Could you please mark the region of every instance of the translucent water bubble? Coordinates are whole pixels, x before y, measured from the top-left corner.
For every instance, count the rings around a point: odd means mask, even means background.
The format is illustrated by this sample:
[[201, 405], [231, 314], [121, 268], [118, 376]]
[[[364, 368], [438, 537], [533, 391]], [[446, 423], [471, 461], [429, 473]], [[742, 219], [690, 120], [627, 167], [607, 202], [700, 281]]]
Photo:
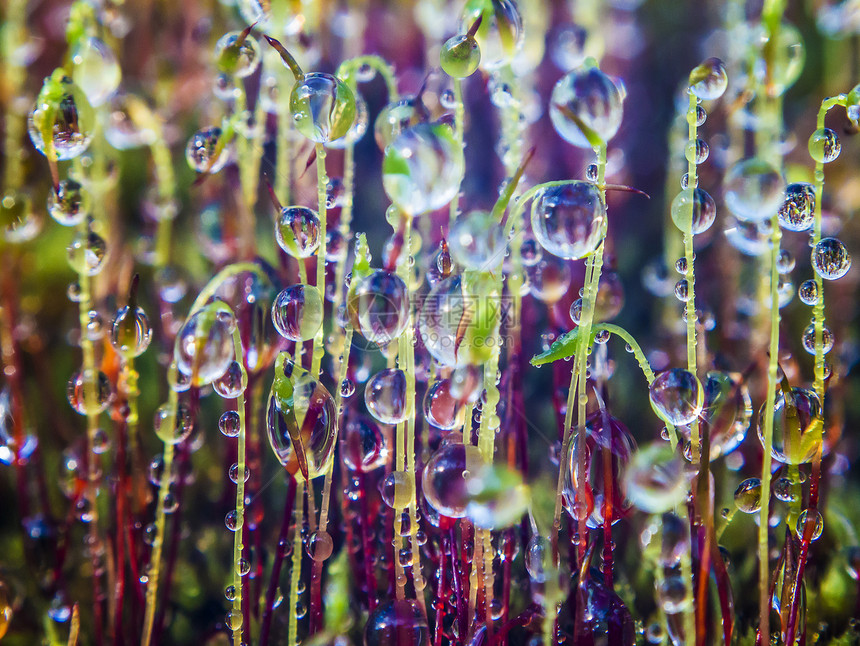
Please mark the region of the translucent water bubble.
[[769, 236], [760, 231], [759, 227], [755, 223], [749, 222], [736, 222], [730, 228], [726, 229], [725, 234], [727, 241], [734, 247], [744, 255], [756, 257], [761, 255], [768, 251], [769, 247]]
[[475, 36], [480, 46], [481, 57], [480, 62], [484, 69], [495, 70], [511, 62], [522, 47], [524, 40], [523, 20], [515, 0], [468, 0], [461, 15], [460, 24], [460, 33], [467, 33], [478, 18], [483, 18]]
[[456, 262], [464, 268], [488, 271], [498, 266], [502, 261], [505, 255], [507, 243], [503, 226], [491, 212], [476, 210], [459, 216], [450, 229], [448, 241], [450, 246], [450, 252]]
[[791, 502], [796, 499], [793, 490], [793, 485], [790, 479], [785, 477], [780, 477], [774, 481], [773, 488], [774, 496], [778, 499], [784, 502]]
[[466, 510], [470, 500], [467, 480], [485, 465], [479, 449], [473, 445], [467, 445], [453, 439], [442, 444], [430, 458], [425, 466], [422, 477], [422, 491], [428, 503], [442, 515], [452, 518], [462, 518], [466, 516]]
[[192, 385], [201, 386], [209, 384], [224, 374], [234, 358], [233, 339], [232, 335], [236, 319], [220, 316], [218, 308], [207, 307], [194, 312], [185, 322], [178, 333], [174, 350], [174, 357], [179, 371], [190, 377]]
[[385, 150], [400, 134], [416, 125], [427, 121], [429, 115], [420, 98], [412, 96], [400, 99], [385, 106], [380, 112], [374, 124], [374, 134], [377, 144], [381, 150]]
[[215, 380], [212, 385], [216, 393], [225, 399], [236, 399], [246, 390], [248, 383], [247, 373], [239, 362], [234, 359], [222, 376]]
[[551, 58], [558, 68], [565, 72], [578, 67], [586, 60], [586, 46], [588, 38], [588, 31], [580, 25], [568, 24], [561, 27], [556, 31], [551, 40], [549, 52]]
[[754, 514], [760, 510], [762, 503], [762, 484], [760, 478], [749, 478], [740, 483], [734, 493], [734, 502], [736, 507], [741, 511], [748, 514]]
[[[814, 436], [821, 431], [821, 402], [813, 390], [796, 387], [786, 393], [781, 390], [777, 393], [774, 405], [774, 411], [771, 455], [776, 460], [785, 464], [800, 464], [811, 461], [821, 441]], [[759, 413], [758, 436], [764, 447], [765, 403]]]
[[463, 289], [462, 276], [454, 275], [437, 283], [424, 300], [418, 322], [419, 333], [425, 346], [433, 358], [443, 365], [450, 366], [463, 365], [468, 357], [467, 347], [461, 352], [462, 342], [458, 345], [458, 338], [462, 338], [462, 334], [458, 334], [461, 322], [466, 315], [467, 297]]
[[286, 253], [297, 258], [306, 258], [312, 256], [319, 246], [319, 229], [320, 225], [317, 212], [307, 207], [297, 206], [282, 208], [275, 226], [275, 233], [278, 244]]
[[673, 568], [679, 565], [682, 558], [690, 552], [690, 534], [689, 525], [680, 517], [674, 513], [668, 512], [661, 516], [661, 526], [660, 553], [658, 559], [660, 565], [669, 568]]
[[[585, 519], [588, 527], [595, 528], [603, 526], [608, 511], [612, 513], [612, 524], [621, 519], [630, 506], [622, 487], [621, 475], [636, 448], [636, 444], [631, 434], [621, 422], [604, 411], [597, 411], [587, 420], [584, 447], [579, 434], [575, 437], [565, 474], [566, 478], [563, 499], [566, 509], [576, 521]], [[580, 465], [584, 451], [585, 472], [581, 476]], [[584, 500], [580, 500], [580, 493], [584, 496]]]
[[367, 383], [365, 389], [365, 402], [368, 412], [376, 419], [385, 424], [398, 424], [406, 420], [411, 413], [407, 405], [407, 384], [405, 372], [398, 369], [385, 369], [375, 374]]
[[246, 78], [255, 72], [259, 66], [262, 59], [261, 49], [256, 39], [240, 31], [232, 31], [223, 35], [216, 43], [214, 57], [216, 67], [220, 72], [236, 78]]
[[815, 189], [810, 183], [801, 182], [789, 184], [785, 191], [785, 199], [778, 212], [780, 226], [789, 231], [804, 231], [810, 229], [814, 223], [815, 197]]
[[444, 430], [451, 430], [461, 427], [465, 418], [464, 401], [452, 393], [453, 387], [450, 379], [442, 379], [433, 384], [428, 390], [425, 396], [423, 409], [425, 417], [429, 423]]
[[528, 268], [529, 287], [529, 293], [539, 300], [547, 304], [553, 304], [565, 296], [569, 290], [572, 276], [569, 263], [553, 255], [549, 255], [532, 267]]
[[689, 299], [689, 287], [687, 279], [680, 279], [676, 284], [674, 288], [674, 293], [676, 298], [681, 302], [686, 303]]
[[435, 210], [445, 205], [456, 196], [465, 171], [463, 151], [454, 138], [451, 128], [445, 124], [419, 124], [401, 133], [386, 149], [382, 169], [384, 190], [391, 201], [405, 213], [416, 215]]
[[440, 63], [444, 72], [454, 78], [462, 79], [472, 75], [477, 69], [481, 60], [480, 46], [475, 38], [467, 33], [451, 37], [444, 44], [440, 52]]
[[68, 77], [63, 77], [59, 82], [58, 95], [45, 103], [35, 106], [28, 119], [28, 134], [35, 148], [42, 154], [46, 154], [46, 150], [43, 132], [49, 137], [58, 160], [70, 160], [82, 154], [89, 147], [95, 124], [95, 114], [86, 96], [79, 86]]
[[598, 189], [593, 183], [582, 181], [575, 181], [544, 190], [532, 204], [531, 217], [532, 229], [537, 240], [546, 251], [561, 258], [572, 259], [582, 258], [594, 252], [600, 242], [606, 215], [606, 211]]
[[710, 458], [714, 460], [733, 451], [740, 445], [749, 429], [752, 417], [752, 403], [748, 388], [741, 380], [741, 376], [719, 371], [709, 371], [704, 382], [704, 399], [701, 417], [703, 422], [707, 423], [709, 428]]
[[72, 179], [65, 179], [60, 181], [56, 191], [50, 190], [47, 205], [48, 211], [52, 218], [63, 226], [77, 226], [88, 213], [90, 205], [89, 193], [84, 189], [80, 183]]
[[590, 149], [594, 146], [589, 140], [589, 135], [596, 135], [601, 141], [608, 142], [617, 132], [621, 123], [623, 111], [621, 92], [611, 78], [597, 68], [577, 68], [564, 76], [555, 85], [552, 93], [550, 105], [550, 116], [557, 133], [568, 142], [578, 147]]
[[332, 537], [326, 530], [317, 530], [308, 536], [306, 547], [306, 551], [309, 557], [314, 561], [325, 561], [332, 555], [334, 545]]
[[240, 428], [241, 424], [239, 414], [234, 410], [224, 412], [219, 420], [219, 429], [224, 436], [229, 437], [237, 437], [240, 432]]
[[707, 59], [691, 71], [689, 78], [690, 92], [700, 99], [705, 100], [714, 100], [720, 98], [724, 93], [728, 84], [728, 79], [724, 63], [718, 58], [712, 57]]
[[153, 426], [155, 433], [160, 440], [166, 444], [177, 444], [189, 438], [194, 428], [194, 419], [188, 407], [182, 404], [165, 403], [157, 409], [154, 417]]
[[757, 49], [771, 48], [774, 53], [770, 58], [771, 63], [769, 67], [762, 56], [757, 56], [753, 68], [753, 75], [758, 83], [765, 87], [769, 95], [781, 95], [796, 82], [802, 71], [805, 60], [805, 51], [803, 41], [800, 33], [795, 26], [787, 22], [783, 22], [779, 27], [776, 42], [770, 44], [766, 29], [761, 25], [756, 25], [752, 31], [752, 42]]
[[776, 263], [777, 269], [780, 274], [788, 274], [793, 270], [796, 264], [796, 261], [792, 253], [786, 249], [781, 249], [779, 252]]
[[68, 382], [66, 393], [69, 403], [76, 412], [82, 415], [94, 415], [103, 412], [109, 405], [112, 395], [112, 386], [107, 376], [104, 372], [85, 369], [75, 373]]
[[126, 357], [136, 357], [141, 355], [149, 346], [152, 336], [152, 330], [145, 312], [138, 306], [127, 306], [119, 309], [111, 327], [111, 343], [118, 353]]
[[[354, 144], [361, 140], [366, 133], [369, 125], [369, 112], [367, 104], [365, 100], [360, 93], [354, 92], [356, 107], [356, 114], [352, 125], [344, 136], [327, 142], [326, 147], [336, 149], [342, 149]], [[328, 207], [340, 206], [339, 203]]]
[[72, 51], [71, 60], [73, 65], [72, 78], [77, 85], [81, 88], [92, 106], [96, 107], [102, 105], [116, 92], [121, 80], [121, 69], [114, 53], [106, 43], [97, 37], [86, 37], [78, 40]]
[[708, 230], [713, 224], [716, 218], [716, 205], [709, 193], [703, 189], [697, 188], [688, 188], [678, 192], [671, 205], [671, 216], [675, 224], [683, 233], [692, 228], [692, 234], [701, 234]]
[[481, 393], [481, 389], [483, 384], [483, 375], [481, 369], [477, 366], [468, 364], [454, 369], [449, 377], [450, 383], [449, 389], [452, 396], [464, 402], [472, 403], [476, 402]]
[[836, 238], [824, 238], [818, 242], [812, 250], [811, 259], [814, 270], [821, 278], [828, 280], [836, 280], [844, 276], [849, 270], [851, 266], [850, 254], [844, 244]]
[[665, 421], [676, 426], [680, 426], [692, 423], [701, 413], [704, 400], [704, 394], [702, 386], [696, 375], [687, 370], [675, 368], [662, 372], [655, 378], [649, 389], [649, 394], [652, 407], [657, 415]]
[[634, 453], [624, 473], [625, 488], [628, 500], [637, 508], [648, 513], [662, 513], [672, 509], [686, 499], [688, 482], [682, 462], [667, 443], [659, 442], [646, 446]]
[[356, 116], [356, 101], [353, 93], [347, 84], [334, 76], [323, 73], [311, 73], [305, 75], [293, 88], [290, 94], [290, 108], [296, 129], [308, 139], [317, 143], [326, 143], [344, 136], [352, 126]]
[[320, 328], [322, 323], [324, 308], [322, 297], [319, 291], [315, 286], [299, 284], [288, 287], [279, 293], [272, 307], [272, 320], [275, 328], [281, 336], [293, 341], [300, 342], [312, 339]]
[[832, 130], [828, 128], [819, 128], [813, 132], [808, 141], [808, 151], [813, 160], [822, 163], [829, 163], [835, 160], [841, 152], [841, 144], [836, 133]]
[[526, 547], [525, 556], [525, 563], [527, 571], [531, 579], [537, 583], [543, 583], [546, 579], [546, 573], [543, 565], [550, 553], [551, 547], [549, 540], [541, 536], [536, 534], [529, 541]]
[[429, 646], [429, 628], [426, 620], [417, 602], [409, 599], [401, 600], [391, 600], [381, 604], [370, 614], [364, 629], [364, 646]]
[[223, 135], [221, 128], [213, 126], [199, 130], [193, 134], [186, 145], [185, 156], [190, 167], [198, 173], [217, 173], [227, 164], [230, 156], [226, 144], [222, 139]]
[[103, 268], [107, 252], [107, 246], [105, 240], [91, 229], [84, 232], [78, 232], [75, 236], [67, 249], [68, 262], [72, 269], [79, 274], [91, 276], [97, 275]]
[[384, 502], [390, 507], [396, 510], [401, 510], [406, 508], [413, 499], [415, 492], [415, 487], [414, 482], [407, 472], [403, 471], [392, 471], [383, 481], [380, 485], [381, 496]]
[[485, 464], [474, 470], [469, 470], [469, 476], [465, 478], [468, 498], [465, 515], [477, 528], [497, 530], [512, 526], [520, 521], [528, 508], [530, 499], [528, 487], [524, 484], [522, 473], [503, 464]]
[[798, 297], [805, 305], [813, 306], [818, 303], [819, 297], [819, 293], [817, 283], [813, 280], [810, 279], [803, 282], [798, 289]]
[[724, 182], [726, 206], [739, 220], [758, 223], [770, 218], [779, 208], [784, 201], [785, 193], [785, 183], [778, 170], [769, 163], [761, 159], [751, 158], [736, 163], [727, 173]]
[[350, 470], [362, 473], [367, 473], [382, 466], [387, 460], [389, 453], [385, 437], [375, 423], [364, 417], [357, 417], [348, 420], [342, 432], [342, 441], [343, 445], [342, 456], [344, 463]]
[[664, 612], [669, 615], [673, 615], [683, 612], [688, 606], [690, 602], [687, 596], [687, 589], [685, 581], [680, 575], [672, 574], [664, 579], [660, 584], [657, 593], [660, 604]]
[[821, 513], [816, 509], [806, 509], [799, 515], [796, 528], [798, 536], [803, 537], [808, 535], [810, 541], [818, 540], [823, 532], [824, 522]]
[[709, 158], [710, 149], [707, 143], [701, 139], [697, 139], [688, 143], [685, 148], [685, 157], [687, 161], [698, 165], [703, 163]]
[[32, 207], [32, 199], [24, 192], [11, 189], [5, 192], [0, 199], [0, 230], [4, 239], [13, 244], [21, 243], [34, 239], [42, 229], [42, 221], [34, 211]]
[[382, 345], [386, 345], [401, 335], [409, 322], [409, 295], [407, 286], [401, 278], [393, 273], [382, 270], [377, 270], [363, 278], [353, 288], [351, 284], [347, 299], [347, 313], [354, 328], [369, 341]]
[[281, 354], [276, 361], [283, 368], [282, 372], [277, 367], [275, 378], [270, 392], [267, 416], [267, 431], [270, 444], [276, 457], [289, 473], [295, 476], [310, 479], [323, 475], [334, 452], [337, 416], [334, 398], [311, 373], [294, 364], [287, 355]]
[[[804, 331], [802, 335], [802, 343], [805, 350], [812, 355], [816, 355], [816, 335], [815, 324], [811, 323]], [[832, 332], [827, 326], [822, 326], [822, 350], [824, 354], [829, 353], [833, 348], [835, 340]]]

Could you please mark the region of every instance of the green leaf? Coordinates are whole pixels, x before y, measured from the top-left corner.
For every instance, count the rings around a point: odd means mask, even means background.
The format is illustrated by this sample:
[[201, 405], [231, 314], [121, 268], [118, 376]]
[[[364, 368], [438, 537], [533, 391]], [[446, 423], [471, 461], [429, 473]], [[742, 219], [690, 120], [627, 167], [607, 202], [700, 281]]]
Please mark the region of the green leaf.
[[[530, 360], [530, 364], [534, 366], [538, 366], [553, 362], [561, 359], [565, 359], [574, 355], [579, 336], [579, 326], [564, 334], [552, 343], [549, 350], [535, 356]], [[592, 332], [592, 342], [594, 334]]]

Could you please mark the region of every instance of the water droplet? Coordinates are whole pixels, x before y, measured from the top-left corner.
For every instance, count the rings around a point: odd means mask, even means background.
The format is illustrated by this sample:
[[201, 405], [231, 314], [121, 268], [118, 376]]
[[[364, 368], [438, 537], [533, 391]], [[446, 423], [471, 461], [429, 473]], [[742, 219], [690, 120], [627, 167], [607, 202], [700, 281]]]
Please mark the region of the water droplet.
[[841, 144], [836, 133], [832, 130], [828, 128], [819, 128], [813, 132], [808, 141], [808, 151], [813, 160], [822, 163], [829, 163], [835, 160], [841, 152]]
[[364, 646], [429, 646], [429, 628], [417, 603], [412, 600], [404, 599], [402, 600], [391, 600], [381, 604], [370, 614], [364, 629]]
[[575, 181], [544, 190], [533, 202], [531, 214], [532, 229], [536, 238], [543, 248], [558, 257], [568, 259], [579, 259], [591, 254], [597, 247], [601, 239], [606, 213], [599, 191], [593, 183], [581, 181]]
[[99, 235], [89, 229], [85, 232], [78, 232], [67, 249], [67, 255], [69, 264], [73, 270], [80, 274], [91, 276], [97, 275], [103, 268], [107, 250], [106, 241]]
[[824, 238], [817, 243], [812, 251], [811, 260], [815, 272], [824, 279], [829, 280], [839, 279], [847, 273], [851, 266], [850, 254], [844, 244], [836, 238]]
[[52, 218], [63, 226], [78, 226], [89, 211], [90, 201], [89, 194], [80, 183], [72, 179], [65, 179], [60, 181], [56, 191], [50, 190], [47, 205], [48, 211]]
[[648, 513], [662, 513], [672, 509], [683, 501], [687, 494], [688, 482], [682, 462], [665, 442], [659, 442], [647, 446], [634, 453], [624, 474], [624, 478], [628, 500], [636, 507]]
[[189, 437], [194, 427], [194, 420], [189, 409], [183, 404], [174, 405], [170, 403], [165, 403], [156, 410], [153, 424], [156, 435], [166, 444], [178, 444]]
[[598, 69], [582, 67], [569, 72], [556, 83], [552, 93], [550, 105], [550, 116], [555, 129], [562, 138], [577, 147], [591, 149], [593, 145], [578, 124], [583, 124], [603, 141], [608, 142], [617, 132], [622, 120], [622, 95], [617, 86], [610, 77]]
[[691, 228], [693, 234], [701, 234], [708, 230], [713, 224], [716, 218], [716, 205], [709, 193], [703, 189], [697, 188], [686, 188], [678, 193], [671, 204], [671, 215], [674, 223], [682, 232], [686, 232]]
[[704, 395], [701, 384], [696, 376], [692, 372], [682, 369], [670, 369], [659, 374], [650, 387], [650, 398], [652, 407], [659, 417], [665, 421], [676, 426], [686, 425], [694, 421], [702, 410]]
[[256, 39], [249, 35], [243, 38], [241, 31], [232, 31], [225, 34], [217, 41], [214, 53], [214, 59], [216, 67], [220, 72], [236, 78], [246, 78], [255, 72], [259, 66], [262, 59], [260, 47]]
[[481, 52], [477, 40], [468, 34], [460, 34], [449, 38], [444, 44], [440, 52], [440, 63], [444, 72], [454, 78], [462, 79], [472, 75], [477, 69], [481, 60]]
[[177, 335], [174, 351], [174, 357], [179, 371], [190, 377], [193, 386], [201, 386], [209, 384], [221, 377], [230, 366], [234, 358], [232, 333], [235, 326], [235, 318], [231, 315], [227, 317], [219, 315], [224, 313], [222, 304], [214, 303], [193, 313], [185, 322]]
[[347, 312], [353, 327], [369, 341], [382, 345], [386, 345], [401, 335], [409, 321], [409, 294], [407, 286], [401, 278], [395, 274], [381, 270], [377, 270], [369, 275], [351, 284], [347, 299]]
[[362, 473], [367, 473], [383, 465], [387, 460], [389, 453], [385, 437], [375, 423], [364, 417], [358, 417], [348, 420], [343, 430], [341, 439], [343, 444], [342, 457], [345, 465], [351, 470]]
[[93, 107], [101, 106], [112, 96], [119, 86], [121, 81], [121, 69], [114, 53], [108, 45], [99, 38], [93, 36], [79, 39], [72, 49], [71, 58], [73, 65], [72, 77], [75, 83], [82, 90]]
[[726, 206], [739, 220], [757, 223], [770, 218], [784, 201], [785, 191], [785, 183], [778, 170], [766, 161], [756, 158], [751, 158], [736, 163], [727, 173], [724, 181]]
[[330, 557], [333, 551], [333, 540], [330, 534], [324, 530], [317, 530], [309, 535], [307, 540], [306, 551], [309, 557], [315, 561], [325, 561]]
[[467, 269], [474, 269], [485, 271], [491, 270], [500, 264], [505, 256], [507, 243], [502, 225], [490, 212], [476, 210], [459, 216], [451, 228], [449, 234], [450, 252], [456, 262]]
[[83, 370], [74, 374], [69, 381], [67, 387], [67, 399], [74, 410], [81, 415], [92, 415], [101, 413], [108, 407], [112, 396], [112, 386], [106, 374], [100, 371], [88, 370]]
[[810, 229], [814, 223], [815, 191], [811, 184], [801, 182], [789, 184], [786, 188], [784, 201], [778, 212], [780, 226], [789, 231], [804, 231]]
[[381, 496], [384, 502], [390, 507], [396, 510], [401, 510], [406, 508], [414, 498], [415, 494], [415, 487], [413, 479], [404, 471], [392, 471], [383, 481], [380, 486]]
[[820, 537], [823, 531], [824, 523], [821, 513], [816, 509], [808, 509], [801, 512], [798, 518], [796, 527], [798, 536], [802, 538], [808, 535], [810, 541], [815, 541]]
[[819, 293], [817, 283], [813, 280], [810, 279], [803, 282], [798, 289], [798, 295], [801, 301], [806, 305], [813, 306], [818, 303], [819, 297]]
[[[811, 460], [818, 448], [819, 441], [804, 442], [804, 437], [807, 433], [819, 430], [822, 423], [820, 401], [814, 391], [796, 387], [786, 393], [781, 390], [777, 393], [774, 405], [774, 412], [771, 455], [775, 460], [787, 464], [801, 464]], [[765, 404], [760, 408], [759, 417], [758, 436], [764, 446], [764, 434]]]
[[740, 483], [734, 493], [734, 498], [735, 506], [741, 511], [748, 514], [754, 514], [760, 510], [762, 503], [761, 497], [762, 493], [762, 485], [760, 479], [756, 478], [749, 478]]
[[275, 226], [275, 233], [278, 244], [285, 253], [297, 258], [306, 258], [312, 256], [319, 246], [320, 223], [316, 211], [302, 206], [291, 206], [282, 208]]
[[223, 134], [220, 127], [209, 127], [196, 131], [188, 141], [185, 152], [187, 162], [192, 169], [200, 173], [217, 173], [226, 165], [229, 160], [230, 155], [225, 141], [222, 140]]
[[685, 148], [685, 157], [687, 161], [697, 165], [703, 163], [708, 159], [710, 150], [708, 144], [701, 139], [697, 139], [688, 143]]
[[35, 148], [42, 154], [46, 154], [46, 147], [41, 133], [46, 132], [51, 134], [52, 146], [58, 160], [69, 160], [80, 156], [89, 146], [95, 126], [95, 114], [89, 101], [81, 88], [68, 77], [63, 77], [58, 81], [54, 76], [45, 80], [45, 84], [57, 84], [59, 92], [46, 103], [35, 106], [28, 119], [28, 134]]
[[321, 328], [324, 311], [324, 305], [319, 291], [315, 286], [299, 284], [287, 288], [279, 293], [272, 307], [272, 321], [279, 334], [287, 339], [297, 342], [311, 340]]
[[118, 353], [126, 357], [136, 357], [142, 354], [149, 346], [152, 336], [152, 331], [147, 317], [142, 308], [127, 306], [119, 309], [111, 327], [111, 343]]
[[[816, 355], [816, 335], [815, 324], [811, 323], [804, 331], [802, 337], [803, 348], [810, 354]], [[825, 355], [833, 349], [835, 339], [833, 334], [828, 327], [822, 325], [822, 350]]]
[[728, 79], [724, 63], [718, 58], [712, 57], [707, 59], [691, 71], [689, 78], [690, 91], [698, 98], [704, 100], [714, 100], [720, 98], [724, 93], [728, 84]]
[[395, 369], [385, 369], [375, 374], [368, 382], [365, 388], [365, 402], [368, 412], [379, 421], [385, 424], [398, 424], [406, 420], [412, 412], [407, 407], [407, 382], [405, 373], [401, 370]]
[[345, 136], [354, 123], [356, 115], [356, 100], [354, 94], [347, 84], [329, 73], [308, 73], [294, 85], [290, 95], [290, 108], [296, 129], [309, 140], [318, 143], [327, 143]]

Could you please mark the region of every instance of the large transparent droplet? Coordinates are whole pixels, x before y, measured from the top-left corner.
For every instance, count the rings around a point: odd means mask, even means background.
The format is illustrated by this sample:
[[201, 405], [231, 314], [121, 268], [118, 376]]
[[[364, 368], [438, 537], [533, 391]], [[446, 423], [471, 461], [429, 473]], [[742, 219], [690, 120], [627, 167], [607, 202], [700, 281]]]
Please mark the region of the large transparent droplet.
[[377, 373], [368, 380], [365, 389], [365, 402], [368, 412], [376, 419], [385, 424], [398, 424], [406, 420], [411, 413], [407, 405], [407, 382], [405, 373], [398, 369], [386, 369]]
[[550, 104], [550, 116], [557, 133], [564, 139], [577, 147], [591, 149], [594, 145], [593, 136], [606, 143], [617, 133], [621, 123], [623, 112], [623, 97], [617, 86], [610, 77], [597, 68], [580, 67], [568, 73], [557, 82], [552, 92]]
[[321, 327], [324, 313], [324, 304], [318, 289], [315, 286], [301, 284], [291, 286], [280, 292], [272, 307], [272, 318], [275, 328], [281, 336], [296, 342], [302, 342], [312, 339]]
[[347, 312], [354, 329], [368, 340], [379, 345], [386, 345], [400, 336], [404, 331], [409, 321], [409, 292], [405, 283], [398, 275], [382, 270], [377, 270], [362, 278], [355, 287], [351, 286], [347, 300]]
[[537, 240], [546, 251], [561, 258], [570, 259], [579, 259], [591, 254], [600, 243], [606, 212], [597, 187], [592, 182], [575, 181], [550, 188], [542, 192], [532, 203], [531, 217], [532, 229]]
[[422, 489], [427, 502], [442, 515], [452, 518], [464, 518], [470, 499], [468, 479], [485, 465], [479, 448], [473, 445], [465, 445], [460, 441], [452, 439], [443, 443], [427, 462], [422, 477]]
[[783, 203], [785, 195], [785, 183], [779, 171], [770, 163], [758, 158], [751, 158], [736, 163], [727, 173], [724, 181], [725, 201], [727, 208], [741, 221], [760, 223], [772, 217]]
[[649, 394], [652, 407], [659, 417], [672, 425], [679, 426], [689, 424], [695, 420], [702, 410], [704, 395], [703, 389], [696, 375], [686, 369], [670, 369], [659, 374], [649, 388]]
[[178, 334], [174, 349], [174, 359], [180, 372], [190, 377], [192, 385], [201, 386], [209, 384], [224, 374], [234, 357], [233, 339], [232, 335], [236, 322], [232, 315], [225, 316], [224, 312], [217, 306], [209, 306], [196, 311], [183, 325]]

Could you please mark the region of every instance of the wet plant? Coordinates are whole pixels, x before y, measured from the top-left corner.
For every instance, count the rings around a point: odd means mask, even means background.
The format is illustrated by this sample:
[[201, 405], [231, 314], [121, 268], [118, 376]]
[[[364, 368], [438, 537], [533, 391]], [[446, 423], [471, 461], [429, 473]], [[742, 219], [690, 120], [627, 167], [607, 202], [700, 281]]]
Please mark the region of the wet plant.
[[856, 427], [855, 223], [860, 92], [852, 3], [725, 2], [706, 7], [656, 1], [518, 2], [511, 0], [417, 0], [411, 3], [190, 2], [150, 5], [117, 2], [11, 0], [2, 9], [2, 142], [0, 320], [0, 490], [9, 502], [0, 524], [0, 639], [5, 644], [341, 644], [439, 646], [450, 644], [851, 644], [860, 639], [860, 563]]

